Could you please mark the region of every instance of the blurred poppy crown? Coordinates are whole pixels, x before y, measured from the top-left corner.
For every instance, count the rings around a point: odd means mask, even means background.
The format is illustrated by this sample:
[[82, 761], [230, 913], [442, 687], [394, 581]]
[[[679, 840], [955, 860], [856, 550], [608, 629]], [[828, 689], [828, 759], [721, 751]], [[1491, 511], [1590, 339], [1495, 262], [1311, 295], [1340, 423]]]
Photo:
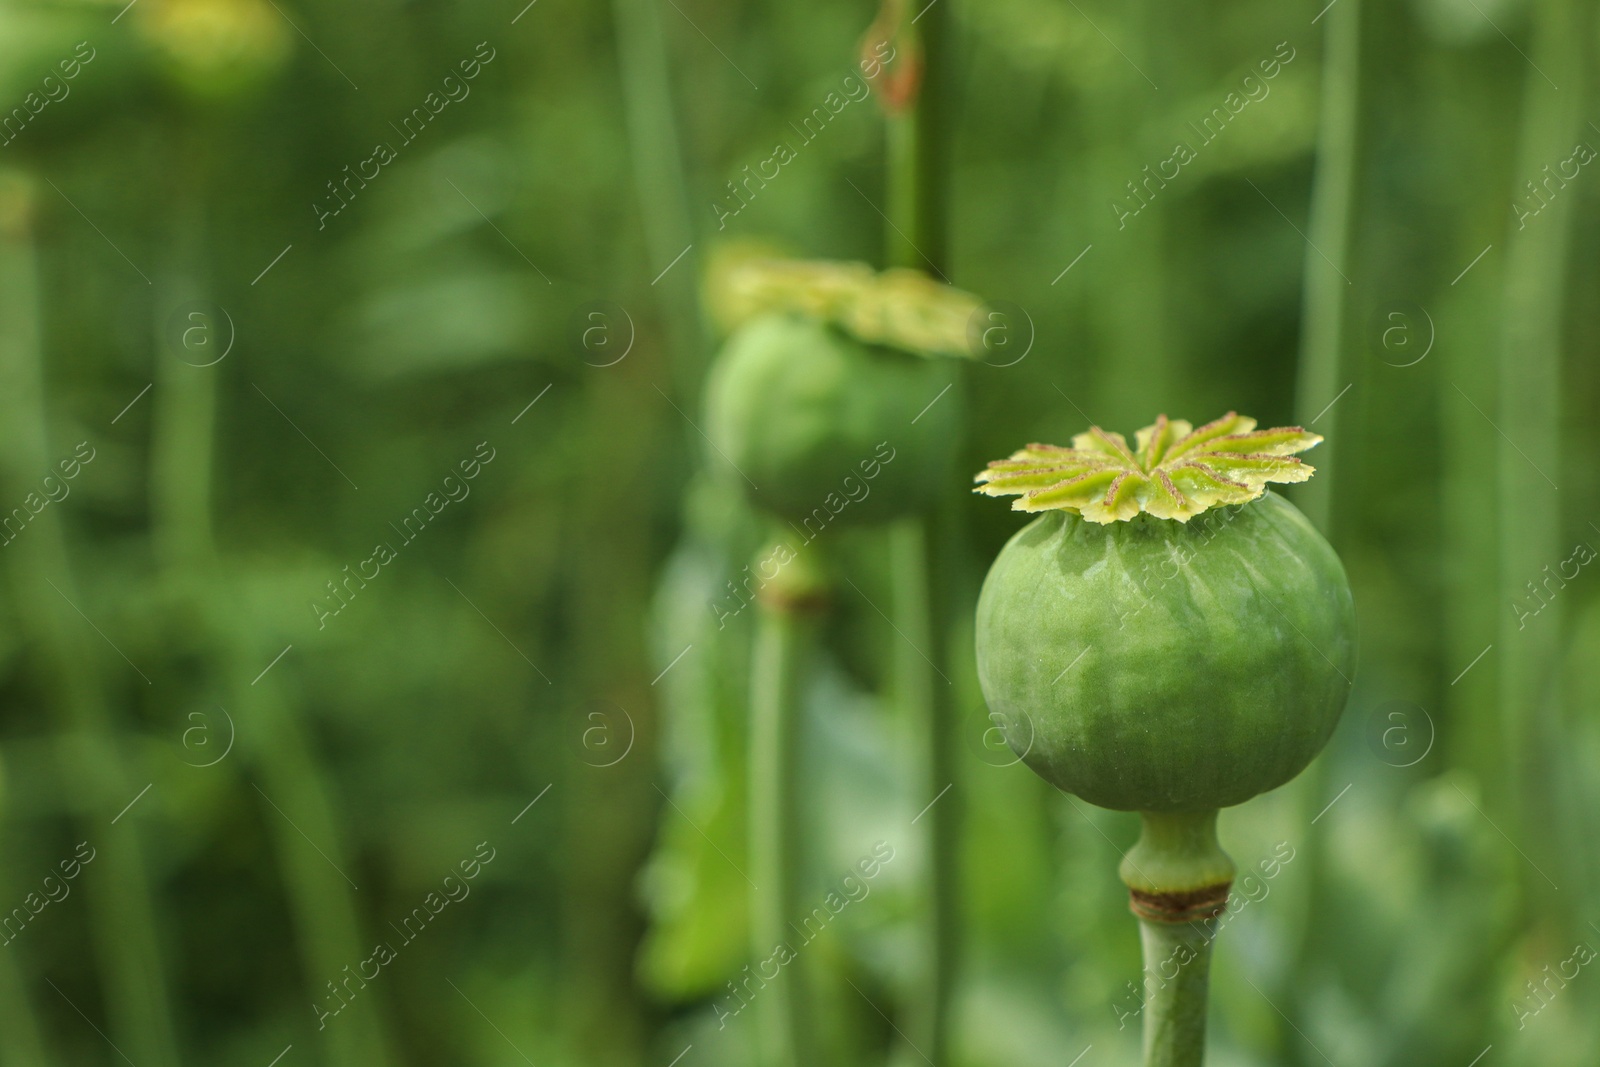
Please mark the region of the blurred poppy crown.
[[707, 282], [707, 295], [713, 317], [729, 332], [764, 314], [792, 312], [834, 325], [864, 343], [885, 345], [923, 356], [971, 357], [970, 322], [983, 303], [978, 297], [935, 280], [916, 270], [894, 269], [879, 273], [864, 263], [815, 260], [801, 260], [728, 252], [712, 265]]

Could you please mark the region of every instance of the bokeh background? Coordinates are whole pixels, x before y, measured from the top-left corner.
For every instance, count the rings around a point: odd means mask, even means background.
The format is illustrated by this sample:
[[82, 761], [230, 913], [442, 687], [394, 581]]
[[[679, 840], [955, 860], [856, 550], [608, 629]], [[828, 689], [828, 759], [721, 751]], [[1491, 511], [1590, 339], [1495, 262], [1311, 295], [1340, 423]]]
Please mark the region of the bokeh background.
[[[875, 100], [851, 101], [731, 218], [729, 187], [849, 76], [876, 6], [866, 0], [735, 5], [683, 0], [312, 3], [301, 0], [6, 1], [0, 5], [0, 473], [5, 590], [0, 627], [0, 1063], [8, 1065], [725, 1065], [758, 1063], [751, 1012], [726, 1019], [728, 985], [748, 962], [744, 729], [752, 611], [719, 622], [715, 609], [762, 536], [748, 502], [699, 434], [702, 381], [719, 338], [699, 299], [705, 269], [725, 242], [762, 240], [796, 255], [884, 263], [885, 126]], [[1361, 616], [1361, 668], [1341, 732], [1301, 780], [1224, 814], [1221, 837], [1244, 871], [1277, 857], [1227, 923], [1214, 968], [1210, 1061], [1219, 1065], [1592, 1065], [1600, 1059], [1600, 719], [1596, 430], [1597, 240], [1594, 5], [1575, 0], [1408, 0], [1398, 3], [938, 0], [950, 43], [942, 68], [947, 277], [1002, 309], [991, 345], [948, 367], [966, 407], [966, 467], [1097, 424], [1130, 433], [1161, 411], [1202, 422], [1230, 409], [1323, 432], [1318, 479], [1295, 494], [1346, 559]], [[951, 792], [960, 945], [947, 1060], [962, 1066], [1134, 1062], [1139, 948], [1115, 865], [1137, 822], [1054, 793], [995, 746], [970, 658], [970, 608], [987, 562], [1018, 521], [955, 481], [941, 575], [953, 601], [931, 636], [953, 692]], [[806, 889], [819, 899], [881, 841], [895, 856], [808, 953], [829, 1064], [913, 1063], [931, 860], [917, 815], [931, 800], [892, 667], [908, 654], [888, 615], [895, 530], [861, 528], [834, 537], [843, 576], [805, 723]], [[1181, 141], [1197, 149], [1173, 179], [1144, 184]], [[348, 980], [381, 940], [397, 947], [369, 983]]]

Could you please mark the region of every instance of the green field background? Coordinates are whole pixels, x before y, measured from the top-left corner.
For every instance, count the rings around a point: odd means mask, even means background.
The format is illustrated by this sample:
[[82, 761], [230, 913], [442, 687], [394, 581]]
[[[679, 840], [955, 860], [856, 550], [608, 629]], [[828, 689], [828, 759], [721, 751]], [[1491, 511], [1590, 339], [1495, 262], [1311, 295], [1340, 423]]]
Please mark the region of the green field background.
[[[309, 0], [2, 1], [0, 26], [0, 1065], [761, 1067], [752, 1017], [729, 992], [748, 963], [745, 713], [754, 615], [727, 599], [763, 535], [739, 483], [701, 434], [703, 381], [721, 337], [701, 291], [718, 251], [757, 241], [794, 256], [885, 264], [886, 130], [875, 96], [851, 90], [874, 3], [736, 4], [673, 0], [314, 3]], [[1230, 410], [1323, 433], [1316, 481], [1290, 491], [1344, 557], [1360, 617], [1360, 669], [1340, 731], [1308, 773], [1221, 816], [1221, 838], [1244, 875], [1214, 963], [1209, 1061], [1219, 1067], [1593, 1067], [1600, 1053], [1600, 681], [1599, 472], [1600, 190], [1600, 25], [1582, 0], [1199, 0], [935, 0], [946, 8], [943, 265], [951, 283], [1005, 307], [1005, 348], [951, 367], [966, 413], [936, 642], [951, 691], [960, 932], [948, 1060], [961, 1067], [1136, 1063], [1139, 943], [1115, 869], [1138, 821], [1061, 795], [995, 752], [971, 654], [972, 605], [988, 562], [1020, 523], [1001, 503], [965, 495], [967, 473], [1031, 441], [1063, 443], [1092, 423], [1129, 434], [1162, 412], [1201, 423]], [[894, 665], [908, 654], [889, 616], [896, 529], [861, 526], [829, 533], [841, 583], [804, 704], [802, 900], [823, 904], [876, 848], [892, 852], [805, 949], [828, 1064], [912, 1064], [929, 853], [912, 820], [928, 802]]]

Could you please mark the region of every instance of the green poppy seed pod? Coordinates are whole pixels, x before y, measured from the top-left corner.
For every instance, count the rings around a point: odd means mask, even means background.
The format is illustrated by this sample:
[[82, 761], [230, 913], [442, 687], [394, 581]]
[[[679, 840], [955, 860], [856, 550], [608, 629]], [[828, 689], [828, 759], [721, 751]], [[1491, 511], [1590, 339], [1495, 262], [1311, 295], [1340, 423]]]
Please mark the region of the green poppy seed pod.
[[991, 707], [1007, 722], [1010, 741], [1030, 767], [1056, 786], [1103, 807], [1154, 813], [1203, 812], [1241, 803], [1296, 776], [1326, 744], [1346, 703], [1356, 651], [1353, 599], [1342, 565], [1329, 544], [1290, 503], [1264, 489], [1268, 481], [1302, 481], [1312, 470], [1293, 456], [1321, 439], [1297, 429], [1252, 432], [1254, 421], [1231, 415], [1199, 429], [1163, 418], [1140, 434], [1136, 453], [1119, 436], [1095, 429], [1076, 438], [1072, 450], [1035, 445], [979, 475], [983, 492], [1020, 494], [1020, 509], [1050, 511], [1010, 539], [987, 575], [978, 606], [976, 637], [980, 682]]
[[943, 396], [953, 379], [951, 364], [886, 346], [866, 344], [830, 324], [799, 314], [776, 312], [759, 315], [737, 330], [717, 356], [708, 380], [705, 405], [711, 464], [733, 467], [757, 506], [797, 524], [876, 523], [927, 507], [952, 468], [960, 415], [959, 390]]
[[1339, 558], [1299, 511], [1278, 495], [1268, 493], [1251, 503], [1211, 512], [1187, 524], [1144, 516], [1104, 526], [1062, 512], [1041, 517], [1012, 538], [990, 569], [977, 610], [977, 655], [983, 691], [1025, 762], [1053, 785], [1102, 807], [1145, 812], [1204, 811], [1238, 804], [1296, 777], [1326, 744], [1344, 708], [1355, 656], [1353, 600]]

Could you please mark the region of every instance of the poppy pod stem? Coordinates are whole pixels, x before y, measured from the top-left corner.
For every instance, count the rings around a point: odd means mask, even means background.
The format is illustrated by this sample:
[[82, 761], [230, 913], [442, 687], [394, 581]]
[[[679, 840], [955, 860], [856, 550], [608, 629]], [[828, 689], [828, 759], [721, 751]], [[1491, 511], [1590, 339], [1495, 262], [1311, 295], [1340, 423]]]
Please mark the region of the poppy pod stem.
[[894, 627], [903, 639], [895, 644], [894, 674], [904, 728], [916, 746], [915, 772], [912, 779], [916, 806], [929, 805], [918, 817], [928, 860], [918, 931], [920, 960], [917, 982], [909, 998], [906, 1045], [895, 1062], [926, 1062], [935, 1067], [948, 1063], [949, 1020], [959, 945], [957, 862], [960, 794], [951, 747], [953, 711], [948, 680], [938, 676], [922, 650], [944, 662], [947, 624], [939, 608], [951, 598], [942, 584], [945, 572], [935, 563], [949, 534], [931, 515], [902, 520], [889, 531]]
[[800, 860], [799, 777], [802, 703], [820, 619], [826, 606], [827, 584], [817, 564], [815, 545], [796, 556], [782, 545], [759, 554], [757, 566], [778, 559], [786, 560], [758, 594], [758, 624], [753, 653], [749, 757], [751, 890], [750, 925], [752, 968], [760, 985], [760, 1037], [766, 1062], [783, 1067], [807, 1067], [815, 1061], [804, 959], [796, 952], [791, 924], [797, 915]]
[[1130, 892], [1130, 908], [1140, 920], [1146, 994], [1143, 1012], [1144, 1067], [1199, 1067], [1203, 1060], [1211, 946], [1216, 932], [1215, 919], [1226, 906], [1235, 866], [1216, 840], [1216, 809], [1191, 813], [1142, 813], [1142, 837], [1123, 859], [1119, 872]]

